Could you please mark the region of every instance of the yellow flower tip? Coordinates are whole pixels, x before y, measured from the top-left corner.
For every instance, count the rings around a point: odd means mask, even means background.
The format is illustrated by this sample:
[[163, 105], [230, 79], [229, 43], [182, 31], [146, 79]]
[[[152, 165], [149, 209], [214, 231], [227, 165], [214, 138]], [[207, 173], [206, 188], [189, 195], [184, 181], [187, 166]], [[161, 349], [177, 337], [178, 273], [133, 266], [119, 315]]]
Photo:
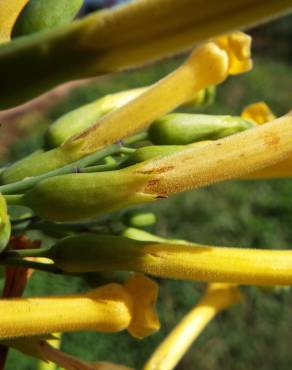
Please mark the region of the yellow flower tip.
[[143, 338], [159, 330], [160, 326], [159, 319], [156, 312], [155, 305], [157, 300], [158, 292], [158, 284], [152, 280], [148, 278], [142, 274], [136, 274], [126, 282], [125, 287], [131, 296], [133, 301], [132, 315], [132, 320], [128, 328], [129, 333], [135, 337], [139, 338]]
[[216, 85], [224, 81], [228, 75], [228, 56], [225, 51], [220, 48], [216, 43], [212, 42], [208, 42], [195, 49], [187, 61], [186, 66], [188, 66], [194, 71], [196, 78], [196, 90], [202, 89], [210, 85]]
[[229, 62], [229, 66], [228, 73], [233, 75], [243, 73], [248, 71], [252, 69], [251, 50], [251, 42], [252, 40], [250, 36], [242, 32], [237, 31], [233, 33], [216, 38], [214, 42], [227, 53]]
[[242, 294], [238, 285], [227, 283], [210, 283], [202, 300], [207, 302], [205, 303], [212, 303], [218, 310], [222, 310], [228, 307], [233, 304], [240, 302], [243, 298], [243, 294]]
[[241, 116], [242, 118], [253, 122], [260, 125], [273, 120], [277, 118], [276, 117], [269, 107], [265, 102], [258, 102], [249, 105], [243, 110]]

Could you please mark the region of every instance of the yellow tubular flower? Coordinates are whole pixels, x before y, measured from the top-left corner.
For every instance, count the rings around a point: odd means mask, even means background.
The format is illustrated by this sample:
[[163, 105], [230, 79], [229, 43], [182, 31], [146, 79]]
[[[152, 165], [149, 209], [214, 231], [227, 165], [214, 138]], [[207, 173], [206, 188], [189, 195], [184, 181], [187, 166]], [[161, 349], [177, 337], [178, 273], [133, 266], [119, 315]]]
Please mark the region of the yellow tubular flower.
[[292, 176], [292, 157], [290, 154], [287, 158], [273, 165], [251, 173], [247, 175], [242, 177], [242, 179], [254, 179], [258, 180], [282, 178], [291, 178]]
[[[130, 2], [126, 5], [99, 12], [74, 22], [68, 26], [26, 38], [25, 42], [21, 39], [14, 41], [11, 46], [0, 50], [0, 77], [1, 83], [0, 100], [2, 109], [18, 104], [52, 87], [65, 81], [99, 75], [140, 65], [180, 52], [198, 43], [239, 28], [243, 28], [290, 11], [292, 6], [292, 0], [261, 0], [257, 1], [245, 0], [226, 0], [222, 3], [215, 0], [140, 0]], [[22, 69], [32, 71], [23, 75], [19, 67], [19, 59], [21, 62]], [[54, 63], [54, 74], [46, 73]]]
[[251, 38], [248, 39], [244, 33], [240, 32], [235, 32], [229, 35], [219, 37], [215, 39], [216, 43], [229, 54], [229, 74], [235, 74], [243, 73], [250, 70], [252, 67], [252, 61], [250, 58]]
[[61, 146], [38, 155], [38, 161], [34, 159], [32, 165], [30, 157], [13, 165], [2, 174], [5, 183], [20, 180], [19, 174], [25, 173], [26, 177], [35, 176], [59, 168], [131, 135], [147, 127], [156, 119], [194, 98], [197, 93], [208, 86], [219, 84], [227, 78], [230, 72], [230, 58], [233, 58], [233, 54], [240, 54], [237, 49], [242, 48], [248, 62], [250, 54], [246, 51], [250, 46], [250, 37], [242, 33], [234, 53], [231, 45], [228, 51], [220, 47], [216, 40], [205, 43], [195, 49], [187, 60], [176, 70], [147, 89], [138, 96], [126, 104], [103, 117], [95, 124], [78, 134], [70, 138]]
[[166, 278], [214, 282], [218, 281], [250, 285], [292, 285], [292, 251], [288, 250], [262, 250], [242, 248], [211, 247], [196, 244], [192, 246], [158, 243], [153, 243], [142, 249], [145, 254], [145, 263], [137, 262], [137, 270], [151, 275]]
[[0, 3], [0, 43], [9, 41], [11, 36], [11, 32], [14, 24], [17, 18], [21, 11], [28, 1], [29, 0], [1, 0]]
[[[146, 91], [148, 87], [144, 87], [140, 88], [136, 88], [106, 95], [90, 103], [84, 105], [67, 113], [60, 117], [48, 127], [48, 129], [45, 135], [45, 143], [48, 148], [58, 147], [71, 137], [85, 130], [104, 116], [126, 104], [142, 93]], [[187, 104], [194, 106], [207, 104], [213, 99], [215, 92], [215, 87], [212, 85], [197, 92]]]
[[[201, 90], [208, 86], [217, 84], [225, 80], [229, 74], [230, 64], [229, 60], [232, 53], [232, 47], [228, 50], [221, 48], [216, 41], [210, 41], [196, 48], [186, 62], [172, 73], [147, 89], [128, 103], [102, 118], [94, 125], [66, 141], [62, 146], [39, 155], [37, 163], [32, 166], [28, 164], [26, 176], [33, 176], [60, 167], [128, 136], [147, 127], [151, 122], [192, 99]], [[241, 33], [240, 41], [241, 49], [246, 50], [250, 45], [250, 37]], [[6, 178], [11, 172], [15, 173], [21, 164], [16, 164], [6, 171]], [[244, 54], [249, 61], [249, 54], [245, 50]], [[44, 167], [44, 162], [49, 164]], [[237, 43], [236, 48], [240, 48]]]
[[220, 140], [215, 141], [200, 148], [190, 148], [158, 159], [150, 160], [137, 166], [136, 172], [139, 174], [152, 174], [153, 176], [142, 191], [166, 196], [170, 194], [204, 186], [220, 181], [240, 177], [257, 169], [260, 169], [276, 163], [288, 157], [292, 152], [292, 113], [263, 125]]
[[269, 107], [265, 102], [258, 102], [249, 105], [242, 111], [241, 116], [242, 118], [250, 121], [260, 125], [273, 120], [277, 118], [276, 117]]
[[[155, 84], [130, 102], [120, 108], [109, 114], [85, 131], [68, 141], [69, 145], [73, 143], [81, 142], [81, 146], [79, 150], [84, 154], [88, 154], [101, 147], [105, 146], [130, 135], [146, 127], [157, 118], [161, 116], [192, 99], [196, 93], [210, 85], [215, 85], [222, 82], [231, 74], [241, 73], [247, 71], [251, 68], [250, 53], [250, 45], [251, 41], [250, 37], [242, 33], [238, 32], [234, 35], [225, 36], [225, 39], [236, 39], [233, 44], [230, 42], [227, 47], [221, 43], [220, 38], [206, 43], [196, 48], [191, 55], [182, 66], [166, 77]], [[236, 69], [235, 60], [240, 64], [240, 68]], [[62, 147], [66, 149], [66, 144]]]
[[[153, 307], [157, 297], [157, 284], [142, 275], [135, 275], [124, 286], [117, 284], [109, 284], [86, 293], [73, 295], [27, 298], [0, 300], [1, 323], [0, 332], [0, 339], [5, 339], [45, 334], [55, 332], [86, 330], [95, 330], [105, 332], [117, 332], [127, 328], [132, 335], [141, 338], [159, 329], [159, 322]], [[133, 292], [134, 285], [142, 298], [139, 302], [135, 302], [138, 293]]]
[[[292, 155], [289, 155], [287, 158], [275, 164], [262, 169], [251, 173], [242, 177], [244, 179], [264, 179], [283, 178], [292, 177]], [[241, 114], [242, 118], [249, 120], [259, 125], [260, 125], [275, 119], [276, 117], [267, 104], [263, 102], [259, 102], [250, 105], [245, 108]]]
[[[144, 241], [109, 235], [82, 234], [62, 239], [50, 249], [44, 249], [43, 253], [48, 255], [54, 261], [55, 266], [66, 272], [73, 273], [78, 273], [106, 271], [134, 271], [164, 278], [212, 282], [220, 281], [228, 283], [252, 285], [292, 285], [292, 250], [279, 250], [236, 248], [209, 246], [187, 242], [161, 241]], [[143, 294], [150, 304], [153, 300], [150, 291], [149, 295], [144, 292]], [[23, 252], [13, 252], [14, 258], [23, 256]], [[137, 314], [136, 319], [138, 323], [138, 309], [133, 309]], [[29, 254], [34, 256], [35, 251], [31, 250]], [[25, 266], [25, 261], [20, 259], [21, 264]], [[138, 302], [143, 303], [143, 299], [139, 298]], [[144, 321], [147, 314], [144, 312]], [[5, 260], [9, 263], [9, 257]], [[137, 295], [140, 289], [136, 289]]]
[[222, 283], [211, 283], [205, 293], [197, 304], [182, 320], [164, 340], [158, 347], [144, 366], [143, 370], [173, 370], [177, 364], [189, 348], [193, 342], [200, 334], [207, 325], [221, 310], [225, 309], [231, 305], [239, 302], [242, 298], [239, 288], [235, 285]]

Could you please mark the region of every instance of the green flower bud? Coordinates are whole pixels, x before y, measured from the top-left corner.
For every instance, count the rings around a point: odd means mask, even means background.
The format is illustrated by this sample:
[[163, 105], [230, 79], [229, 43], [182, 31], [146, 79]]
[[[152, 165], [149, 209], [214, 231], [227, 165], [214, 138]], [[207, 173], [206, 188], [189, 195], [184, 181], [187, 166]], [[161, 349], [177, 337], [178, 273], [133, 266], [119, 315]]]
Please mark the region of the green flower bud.
[[58, 176], [50, 178], [39, 183], [22, 197], [20, 201], [22, 205], [28, 206], [39, 216], [45, 219], [56, 221], [75, 221], [90, 218], [98, 215], [116, 210], [131, 205], [143, 203], [154, 200], [157, 196], [153, 194], [147, 194], [142, 191], [144, 185], [152, 179], [153, 175], [147, 174], [137, 173], [136, 166], [127, 169], [96, 173], [80, 173]]
[[45, 143], [46, 147], [56, 147], [60, 145], [69, 138], [96, 123], [99, 118], [127, 103], [143, 92], [146, 88], [131, 89], [133, 90], [123, 91], [118, 93], [107, 95], [91, 103], [82, 106], [65, 114], [55, 121], [48, 129], [45, 136]]
[[128, 226], [139, 227], [144, 227], [152, 225], [156, 223], [156, 217], [154, 213], [148, 212], [144, 212], [130, 211], [124, 215], [124, 221]]
[[[176, 244], [184, 244], [188, 245], [190, 243], [186, 241], [181, 239], [167, 239], [145, 231], [137, 228], [131, 227], [129, 227], [124, 230], [121, 235], [127, 238], [128, 238], [141, 241], [154, 241], [163, 243]], [[196, 243], [192, 243], [193, 245]]]
[[7, 207], [5, 199], [0, 192], [0, 253], [4, 250], [8, 243], [10, 238], [11, 228], [10, 222], [7, 210]]
[[170, 114], [155, 121], [149, 128], [149, 138], [154, 144], [167, 145], [183, 145], [202, 140], [215, 139], [219, 139], [250, 128], [253, 127], [253, 124], [239, 117], [225, 116], [216, 116], [199, 114], [195, 114], [173, 113], [175, 114]]
[[13, 31], [13, 37], [16, 37], [33, 33], [46, 29], [52, 28], [69, 23], [72, 20], [83, 4], [83, 0], [30, 0], [19, 16], [15, 24]]
[[124, 237], [131, 239], [143, 241], [153, 241], [162, 242], [166, 240], [158, 236], [137, 228], [132, 227], [128, 227], [123, 231], [121, 235]]
[[[26, 178], [36, 176], [49, 171], [62, 167], [68, 163], [75, 161], [75, 149], [74, 151], [74, 145], [67, 149], [69, 150], [58, 151], [57, 149], [53, 149], [46, 152], [41, 151], [37, 151], [18, 161], [5, 169], [1, 175], [1, 184], [7, 184], [12, 183]], [[77, 148], [76, 144], [75, 148]]]

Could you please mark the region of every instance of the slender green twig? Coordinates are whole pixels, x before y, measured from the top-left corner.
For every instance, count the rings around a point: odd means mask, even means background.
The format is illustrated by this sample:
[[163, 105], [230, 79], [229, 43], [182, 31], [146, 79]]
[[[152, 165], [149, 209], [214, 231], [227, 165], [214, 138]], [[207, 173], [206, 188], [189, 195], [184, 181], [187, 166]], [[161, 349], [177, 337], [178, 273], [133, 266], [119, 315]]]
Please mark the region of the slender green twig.
[[121, 147], [120, 152], [123, 154], [133, 154], [131, 153], [135, 152], [136, 149], [132, 148], [125, 147]]
[[47, 247], [45, 248], [23, 249], [14, 249], [16, 250], [11, 249], [6, 251], [2, 254], [4, 263], [9, 260], [21, 257], [21, 258], [30, 257], [48, 257], [51, 248]]
[[72, 173], [86, 172], [88, 171], [80, 171], [80, 168], [86, 167], [106, 157], [114, 154], [123, 153], [124, 149], [129, 153], [129, 148], [124, 148], [123, 149], [123, 145], [128, 145], [147, 139], [147, 135], [146, 131], [136, 135], [125, 139], [118, 143], [113, 144], [105, 148], [87, 156], [77, 161], [71, 163], [65, 166], [34, 177], [29, 178], [9, 184], [0, 186], [0, 192], [3, 194], [11, 194], [21, 192], [31, 188], [39, 182], [45, 179], [50, 177]]
[[[121, 162], [122, 161], [115, 161], [117, 162], [105, 164], [101, 165], [91, 166], [84, 168], [80, 168], [80, 172], [85, 173], [93, 172], [97, 172], [108, 171], [118, 169]], [[124, 158], [123, 159], [124, 161]]]
[[53, 264], [44, 263], [32, 261], [24, 259], [12, 258], [3, 259], [0, 259], [0, 265], [8, 266], [17, 266], [27, 268], [31, 268], [37, 270], [54, 273], [62, 273], [62, 271]]

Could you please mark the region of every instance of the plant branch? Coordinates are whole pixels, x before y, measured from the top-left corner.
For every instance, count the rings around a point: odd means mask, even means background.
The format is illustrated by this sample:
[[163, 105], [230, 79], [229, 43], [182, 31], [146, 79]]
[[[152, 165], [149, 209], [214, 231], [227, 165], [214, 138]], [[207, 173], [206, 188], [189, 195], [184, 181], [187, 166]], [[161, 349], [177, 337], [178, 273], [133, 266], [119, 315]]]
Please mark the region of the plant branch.
[[[82, 172], [94, 172], [92, 168], [86, 171], [86, 167], [108, 156], [115, 154], [122, 153], [124, 149], [122, 145], [129, 145], [141, 140], [145, 139], [147, 134], [143, 132], [143, 133], [124, 139], [123, 141], [119, 143], [113, 144], [105, 148], [87, 156], [79, 160], [62, 167], [34, 177], [32, 177], [9, 184], [0, 186], [0, 192], [3, 194], [11, 194], [15, 193], [22, 192], [31, 188], [38, 183], [48, 178], [60, 175]], [[103, 168], [110, 168], [110, 166], [106, 165], [100, 165], [103, 166], [107, 166], [109, 167], [100, 167], [96, 166], [98, 172], [104, 170]], [[13, 200], [18, 198], [9, 197], [11, 205]]]

